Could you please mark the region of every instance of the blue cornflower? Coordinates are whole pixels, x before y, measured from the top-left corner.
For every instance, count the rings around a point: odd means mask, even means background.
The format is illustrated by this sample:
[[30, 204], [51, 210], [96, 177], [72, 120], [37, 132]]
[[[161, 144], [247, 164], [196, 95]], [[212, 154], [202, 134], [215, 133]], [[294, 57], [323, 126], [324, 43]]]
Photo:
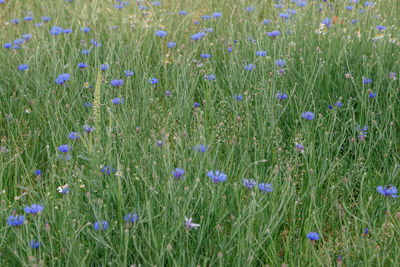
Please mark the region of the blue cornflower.
[[86, 109], [87, 108], [92, 107], [92, 103], [90, 102], [84, 102], [83, 105]]
[[368, 127], [366, 126], [363, 127], [363, 128], [359, 126], [357, 126], [357, 128], [360, 133], [358, 137], [361, 141], [365, 140], [366, 134], [367, 136], [367, 131]]
[[194, 147], [194, 149], [198, 151], [198, 152], [202, 152], [203, 153], [207, 151], [207, 145], [203, 145], [201, 144], [199, 145]]
[[112, 103], [117, 105], [125, 103], [124, 102], [124, 98], [120, 98], [119, 97], [112, 99]]
[[31, 249], [36, 249], [38, 248], [40, 244], [39, 241], [38, 241], [34, 239], [35, 240], [33, 240], [28, 243], [29, 247], [33, 248]]
[[256, 55], [259, 56], [263, 56], [263, 57], [267, 55], [267, 52], [262, 50], [258, 50], [260, 51], [256, 51]]
[[280, 66], [281, 66], [281, 67], [286, 65], [286, 61], [281, 59], [279, 59], [275, 61], [275, 65]]
[[107, 64], [101, 64], [101, 70], [104, 71], [108, 69], [109, 67], [109, 65]]
[[367, 1], [365, 3], [366, 8], [367, 7], [373, 7], [375, 3]]
[[288, 98], [286, 93], [281, 92], [277, 92], [279, 93], [276, 93], [275, 98], [280, 100], [284, 100]]
[[315, 232], [311, 232], [309, 233], [308, 233], [306, 237], [311, 241], [319, 240], [319, 234]]
[[336, 101], [335, 104], [336, 107], [341, 107], [342, 105], [343, 104], [339, 101]]
[[195, 102], [194, 105], [194, 106], [196, 109], [201, 105], [197, 102]]
[[40, 27], [44, 24], [41, 22], [40, 23], [36, 23], [35, 22], [34, 27]]
[[183, 10], [181, 10], [180, 12], [179, 10], [179, 15], [185, 16], [186, 14], [187, 16], [187, 12]]
[[370, 98], [375, 98], [377, 94], [373, 92], [372, 91], [369, 95]]
[[67, 145], [62, 145], [58, 147], [58, 149], [59, 151], [64, 153], [68, 153], [71, 148], [71, 146]]
[[67, 81], [70, 79], [70, 75], [66, 73], [59, 75], [55, 81], [57, 83], [61, 85], [62, 85]]
[[160, 81], [156, 78], [154, 77], [149, 79], [149, 83], [152, 85], [155, 85]]
[[195, 20], [194, 23], [196, 25], [198, 25], [200, 22], [197, 20]]
[[321, 23], [322, 24], [326, 26], [328, 28], [332, 26], [330, 25], [334, 22], [332, 20], [326, 17], [326, 18], [323, 19]]
[[24, 209], [25, 213], [30, 214], [36, 215], [37, 214], [40, 212], [43, 212], [43, 206], [41, 205], [36, 204], [32, 204], [31, 207], [27, 206], [26, 205]]
[[158, 147], [162, 147], [163, 145], [163, 144], [162, 140], [157, 140], [156, 144]]
[[129, 77], [130, 77], [134, 75], [134, 71], [126, 70], [124, 72], [128, 78]]
[[222, 13], [218, 12], [216, 12], [212, 14], [213, 19], [214, 18], [218, 18], [222, 16]]
[[22, 35], [22, 37], [25, 41], [29, 41], [32, 37], [32, 34], [28, 33], [26, 33]]
[[228, 52], [232, 52], [232, 48], [230, 47], [228, 47], [227, 50]]
[[50, 34], [53, 35], [58, 35], [62, 33], [62, 28], [57, 26], [53, 26], [50, 31]]
[[204, 20], [209, 20], [210, 19], [210, 15], [203, 15], [201, 18]]
[[358, 23], [358, 19], [353, 19], [351, 22], [351, 24], [355, 24]]
[[308, 111], [301, 114], [302, 118], [309, 120], [313, 120], [314, 118], [314, 114], [312, 112]]
[[245, 66], [245, 68], [247, 71], [251, 71], [255, 69], [256, 68], [255, 64], [249, 64]]
[[168, 42], [167, 45], [168, 48], [174, 48], [176, 46], [176, 42]]
[[155, 32], [156, 36], [160, 37], [161, 38], [166, 36], [167, 34], [167, 32], [162, 30], [157, 31]]
[[301, 144], [296, 144], [296, 148], [298, 152], [303, 154], [304, 152], [304, 146]]
[[273, 191], [273, 188], [271, 184], [269, 183], [260, 183], [259, 186], [258, 186], [261, 191], [265, 193], [268, 193]]
[[275, 8], [280, 9], [278, 8], [283, 8], [283, 4], [279, 3], [280, 4], [276, 4], [275, 7]]
[[382, 186], [378, 186], [377, 189], [377, 191], [381, 194], [386, 197], [388, 197], [390, 196], [394, 198], [397, 198], [397, 192], [398, 192], [397, 188], [392, 185], [389, 185], [384, 188]]
[[210, 75], [206, 75], [203, 77], [205, 81], [206, 80], [211, 81], [215, 80], [215, 75], [213, 74], [208, 74]]
[[29, 15], [25, 17], [24, 18], [25, 21], [30, 21], [34, 19], [35, 18], [31, 15]]
[[364, 231], [364, 234], [362, 235], [367, 236], [368, 232], [368, 228], [366, 227]]
[[12, 47], [12, 43], [5, 43], [3, 46], [4, 48], [9, 49]]
[[372, 83], [372, 79], [371, 78], [367, 78], [363, 77], [363, 82], [364, 84], [368, 84]]
[[[66, 34], [72, 33], [72, 29], [63, 29], [62, 32]], [[89, 52], [90, 52], [90, 51], [89, 50]]]
[[297, 6], [302, 7], [306, 6], [307, 3], [306, 0], [300, 0], [297, 2]]
[[79, 133], [75, 132], [70, 132], [68, 136], [69, 139], [74, 140], [78, 140], [79, 138]]
[[115, 168], [112, 168], [112, 166], [105, 166], [101, 169], [101, 173], [102, 172], [108, 175], [109, 176], [111, 172], [115, 173]]
[[167, 90], [166, 92], [165, 90], [165, 95], [166, 97], [170, 97], [172, 93], [171, 92]]
[[35, 171], [35, 174], [38, 176], [42, 175], [41, 174], [41, 170], [39, 169]]
[[214, 174], [214, 171], [209, 171], [207, 174], [207, 176], [211, 178], [213, 183], [217, 184], [217, 183], [226, 181], [227, 177], [225, 173], [221, 172], [218, 170], [216, 170]]
[[48, 16], [45, 16], [41, 17], [41, 20], [44, 22], [49, 22], [50, 21], [50, 17]]
[[385, 26], [379, 25], [375, 27], [377, 28], [375, 29], [382, 31], [383, 31], [387, 28]]
[[243, 179], [243, 182], [244, 186], [248, 188], [249, 189], [250, 189], [257, 185], [257, 184], [254, 180], [254, 179], [249, 180], [247, 179]]
[[250, 12], [255, 10], [255, 7], [253, 6], [247, 6], [246, 9], [247, 12]]
[[264, 19], [263, 22], [266, 26], [267, 25], [270, 23], [270, 20], [266, 19]]
[[102, 43], [101, 42], [97, 42], [95, 39], [91, 39], [91, 44], [95, 47], [101, 47]]
[[16, 215], [16, 216], [10, 215], [7, 219], [7, 223], [11, 226], [18, 227], [18, 226], [23, 224], [24, 220], [24, 216], [22, 215], [18, 215], [20, 216]]
[[172, 170], [172, 175], [178, 180], [179, 180], [186, 178], [182, 175], [184, 175], [184, 169], [176, 168], [173, 172]]
[[82, 52], [83, 55], [87, 55], [90, 54], [90, 50], [83, 49]]
[[78, 67], [81, 68], [86, 68], [87, 67], [87, 63], [81, 63], [83, 62], [79, 63], [78, 62]]
[[346, 6], [346, 9], [349, 10], [353, 10], [354, 8], [354, 6]]
[[124, 83], [123, 79], [115, 79], [113, 80], [109, 83], [113, 86], [116, 86], [118, 88], [124, 84]]
[[199, 32], [195, 34], [194, 34], [190, 37], [192, 40], [197, 41], [199, 40], [206, 35], [204, 32]]
[[138, 214], [136, 213], [128, 213], [128, 214], [124, 216], [124, 220], [128, 223], [127, 224], [131, 223], [133, 224], [137, 222], [138, 220]]
[[155, 1], [151, 2], [151, 5], [156, 6], [160, 6], [161, 4], [162, 3], [158, 1]]
[[18, 45], [24, 43], [25, 41], [25, 39], [21, 38], [14, 40], [13, 43]]
[[97, 232], [99, 229], [103, 231], [107, 229], [109, 227], [109, 223], [107, 221], [103, 220], [101, 223], [98, 221], [94, 223], [94, 228]]
[[242, 100], [242, 96], [240, 93], [239, 95], [235, 94], [235, 98], [237, 101], [241, 101]]
[[84, 28], [80, 28], [80, 31], [86, 33], [88, 33], [90, 31], [90, 27], [86, 26]]
[[24, 71], [28, 70], [29, 66], [25, 64], [20, 65], [18, 66], [18, 70], [23, 71]]
[[94, 127], [87, 125], [83, 125], [83, 128], [85, 132], [89, 134], [90, 133], [93, 131], [94, 131], [95, 127]]
[[18, 24], [19, 23], [19, 19], [12, 19], [9, 21], [15, 24]]
[[201, 56], [202, 58], [206, 58], [207, 59], [211, 57], [211, 55], [210, 54], [202, 53]]

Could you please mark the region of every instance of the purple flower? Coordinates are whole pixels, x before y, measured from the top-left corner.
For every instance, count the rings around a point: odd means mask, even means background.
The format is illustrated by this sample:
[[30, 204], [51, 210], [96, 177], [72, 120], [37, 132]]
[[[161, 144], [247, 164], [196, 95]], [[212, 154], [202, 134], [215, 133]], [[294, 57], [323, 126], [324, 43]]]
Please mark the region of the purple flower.
[[239, 95], [235, 94], [235, 98], [237, 101], [241, 101], [242, 100], [242, 96], [240, 93]]
[[215, 80], [215, 75], [213, 74], [208, 74], [210, 75], [206, 75], [203, 77], [205, 81], [206, 80], [211, 81]]
[[260, 51], [256, 51], [256, 55], [258, 56], [262, 56], [263, 57], [267, 55], [267, 52], [262, 50], [258, 50]]
[[99, 229], [103, 231], [107, 229], [109, 227], [109, 223], [108, 222], [103, 220], [101, 223], [98, 221], [94, 223], [94, 228], [97, 232]]
[[201, 226], [199, 225], [201, 224], [196, 224], [192, 222], [192, 218], [187, 218], [185, 215], [185, 225], [188, 231], [189, 230], [193, 228], [196, 229]]
[[119, 97], [112, 99], [112, 103], [117, 105], [125, 103], [124, 102], [124, 98], [117, 98]]
[[66, 73], [59, 75], [55, 81], [57, 83], [61, 85], [62, 85], [67, 81], [70, 79], [70, 75]]
[[268, 193], [273, 191], [273, 188], [271, 184], [269, 183], [263, 184], [265, 183], [260, 183], [259, 186], [258, 186], [261, 191], [265, 193]]
[[212, 15], [213, 18], [218, 18], [222, 16], [222, 13], [218, 12], [214, 13]]
[[39, 169], [35, 171], [35, 174], [38, 176], [42, 175], [41, 174], [41, 170]]
[[18, 226], [23, 224], [24, 220], [24, 216], [22, 215], [16, 215], [14, 216], [12, 215], [7, 218], [7, 223], [12, 227], [18, 227]]
[[157, 31], [155, 32], [156, 36], [160, 37], [161, 38], [166, 36], [167, 34], [167, 32], [162, 30]]
[[172, 175], [178, 180], [179, 180], [186, 178], [182, 175], [184, 175], [184, 169], [176, 168], [173, 172], [172, 170]]
[[83, 55], [87, 55], [90, 54], [90, 50], [83, 49], [82, 52]]
[[43, 212], [43, 207], [42, 205], [32, 204], [31, 207], [27, 206], [25, 206], [24, 210], [26, 214], [31, 214], [35, 215], [41, 212]]
[[88, 33], [90, 30], [91, 29], [87, 26], [83, 27], [85, 28], [80, 28], [80, 31], [84, 33]]
[[286, 61], [281, 59], [279, 59], [275, 61], [275, 65], [282, 67], [282, 66], [286, 65]]
[[176, 46], [176, 42], [168, 42], [167, 45], [168, 48], [174, 48]]
[[311, 232], [307, 234], [307, 238], [312, 241], [320, 240], [319, 239], [319, 234], [315, 232]]
[[253, 179], [249, 180], [247, 179], [243, 179], [243, 185], [249, 189], [250, 189], [257, 185], [257, 184]]
[[369, 94], [370, 99], [371, 98], [375, 98], [376, 97], [376, 93], [372, 92]]
[[160, 81], [156, 78], [154, 77], [149, 79], [149, 83], [152, 85], [155, 85]]
[[370, 78], [365, 78], [364, 76], [363, 81], [364, 84], [368, 84], [372, 83], [372, 79]]
[[109, 67], [109, 65], [107, 64], [101, 64], [101, 71], [104, 71], [108, 69]]
[[388, 197], [390, 196], [394, 198], [397, 198], [397, 188], [392, 185], [389, 185], [384, 188], [382, 186], [378, 186], [377, 189], [377, 191], [381, 194], [386, 197]]
[[95, 129], [95, 128], [88, 125], [83, 125], [83, 128], [85, 132], [89, 134], [90, 133]]
[[29, 247], [33, 248], [31, 249], [36, 249], [38, 248], [40, 244], [39, 241], [35, 240], [33, 240], [28, 243]]
[[18, 70], [23, 71], [24, 71], [28, 70], [29, 66], [25, 64], [20, 65], [18, 66]]
[[75, 132], [70, 132], [68, 136], [69, 139], [74, 140], [78, 140], [79, 138], [79, 133]]
[[113, 80], [109, 83], [113, 86], [116, 86], [118, 88], [124, 84], [124, 83], [123, 79], [115, 79]]
[[274, 38], [280, 35], [280, 31], [274, 31], [270, 32], [267, 32], [267, 36], [269, 37], [273, 37]]
[[87, 63], [78, 63], [78, 67], [82, 69], [87, 67]]
[[304, 146], [301, 144], [296, 144], [296, 148], [299, 153], [304, 153]]
[[278, 92], [277, 94], [276, 92], [275, 98], [280, 100], [284, 100], [288, 98], [286, 93]]
[[221, 172], [218, 170], [216, 170], [214, 174], [214, 171], [209, 171], [207, 174], [207, 176], [211, 178], [213, 183], [217, 184], [217, 183], [226, 181], [227, 177], [225, 173]]
[[137, 222], [138, 220], [138, 214], [136, 213], [128, 213], [128, 214], [124, 216], [124, 220], [128, 223], [127, 224], [131, 223], [133, 224]]
[[134, 71], [126, 70], [124, 72], [128, 78], [129, 77], [130, 77], [134, 75]]
[[58, 149], [59, 151], [64, 153], [68, 153], [71, 148], [71, 146], [67, 145], [62, 145], [58, 147]]
[[257, 67], [253, 64], [249, 64], [245, 66], [245, 68], [247, 71], [251, 71], [255, 69]]
[[314, 114], [312, 112], [308, 111], [301, 114], [302, 118], [309, 120], [313, 120], [314, 118]]

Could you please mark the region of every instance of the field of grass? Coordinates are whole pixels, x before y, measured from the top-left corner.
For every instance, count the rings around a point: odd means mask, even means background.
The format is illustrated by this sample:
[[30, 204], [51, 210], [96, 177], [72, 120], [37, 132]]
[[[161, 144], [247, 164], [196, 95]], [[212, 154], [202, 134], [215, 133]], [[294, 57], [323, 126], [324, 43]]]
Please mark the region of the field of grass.
[[400, 3], [396, 0], [357, 1], [353, 0], [319, 0], [257, 1], [243, 0], [129, 1], [0, 0], [0, 266], [356, 266], [400, 266], [400, 207], [396, 187], [400, 186], [400, 23]]

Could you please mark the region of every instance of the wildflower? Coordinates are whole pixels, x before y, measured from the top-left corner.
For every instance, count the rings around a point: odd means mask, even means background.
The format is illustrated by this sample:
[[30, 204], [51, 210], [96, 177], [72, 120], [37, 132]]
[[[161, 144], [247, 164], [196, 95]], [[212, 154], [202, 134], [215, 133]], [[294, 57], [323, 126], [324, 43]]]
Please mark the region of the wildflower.
[[124, 82], [123, 79], [115, 79], [110, 82], [110, 83], [112, 86], [116, 86], [116, 88], [118, 88], [123, 85]]
[[42, 205], [32, 204], [31, 207], [27, 206], [25, 206], [24, 210], [26, 214], [31, 214], [35, 215], [41, 212], [43, 212], [43, 207]]
[[255, 69], [256, 66], [253, 64], [249, 64], [245, 66], [245, 69], [248, 71], [253, 71], [251, 70]]
[[29, 247], [33, 248], [31, 249], [36, 249], [38, 248], [40, 244], [39, 245], [39, 241], [38, 241], [34, 239], [35, 240], [33, 240], [28, 243]]
[[267, 36], [269, 37], [273, 37], [274, 38], [280, 35], [280, 31], [274, 31], [270, 32], [267, 32]]
[[262, 50], [258, 51], [256, 53], [257, 56], [263, 56], [263, 57], [267, 55], [267, 52]]
[[29, 41], [32, 37], [32, 34], [28, 33], [24, 34], [23, 33], [22, 37], [25, 41]]
[[335, 104], [336, 107], [341, 107], [342, 105], [343, 104], [339, 101], [336, 101]]
[[50, 17], [48, 16], [45, 16], [41, 17], [41, 20], [44, 22], [49, 22], [50, 21]]
[[97, 232], [99, 229], [103, 231], [107, 229], [109, 227], [109, 223], [107, 221], [103, 220], [101, 223], [98, 221], [94, 223], [94, 228]]
[[357, 126], [357, 128], [360, 133], [358, 137], [360, 141], [364, 141], [367, 134], [367, 126], [365, 126], [362, 128], [359, 126]]
[[92, 103], [90, 102], [84, 102], [83, 105], [86, 109], [87, 108], [92, 107]]
[[109, 65], [107, 64], [101, 64], [101, 71], [104, 71], [108, 69], [109, 67]]
[[[63, 29], [62, 32], [66, 34], [72, 33], [72, 29]], [[90, 52], [90, 51], [89, 50], [89, 52]]]
[[185, 16], [186, 14], [187, 16], [187, 12], [183, 10], [181, 10], [180, 12], [179, 10], [179, 15]]
[[377, 25], [379, 26], [376, 26], [376, 29], [380, 31], [385, 31], [386, 27], [381, 25]]
[[310, 241], [314, 241], [319, 240], [319, 234], [315, 232], [311, 232], [307, 234], [307, 237]]
[[121, 99], [117, 97], [117, 98], [112, 99], [112, 103], [117, 105], [125, 103], [124, 102], [124, 98], [121, 98]]
[[309, 120], [313, 120], [314, 118], [314, 114], [312, 112], [308, 111], [303, 113], [302, 114], [302, 118]]
[[19, 23], [19, 19], [12, 19], [9, 21], [15, 24], [18, 24]]
[[275, 65], [282, 67], [282, 66], [286, 65], [286, 61], [281, 59], [279, 59], [275, 61]]
[[267, 25], [270, 23], [270, 20], [266, 19], [264, 19], [263, 22], [266, 26]]
[[225, 173], [221, 172], [218, 170], [216, 170], [214, 174], [214, 171], [209, 171], [207, 174], [207, 176], [211, 178], [213, 183], [217, 184], [217, 183], [226, 181], [227, 178]]
[[128, 78], [129, 77], [130, 77], [134, 75], [134, 71], [126, 70], [124, 72]]
[[378, 186], [377, 189], [378, 192], [384, 196], [387, 197], [392, 196], [390, 197], [397, 198], [397, 188], [392, 185], [389, 185], [384, 188], [382, 186]]
[[364, 84], [368, 84], [372, 83], [372, 79], [371, 78], [367, 78], [363, 77], [363, 82]]
[[162, 30], [157, 31], [155, 32], [156, 36], [160, 37], [161, 38], [166, 36], [167, 34], [167, 32]]
[[158, 147], [162, 147], [163, 143], [161, 140], [158, 140], [156, 143], [156, 144]]
[[88, 33], [90, 31], [90, 27], [86, 26], [84, 28], [80, 28], [80, 31], [84, 33]]
[[97, 42], [95, 39], [91, 39], [91, 44], [95, 47], [101, 47], [102, 43], [101, 42]]
[[370, 99], [371, 98], [375, 98], [376, 97], [376, 93], [372, 92], [369, 94]]
[[115, 172], [115, 168], [113, 168], [110, 166], [104, 166], [101, 170], [102, 173], [104, 173], [109, 176], [110, 174], [110, 169], [114, 174]]
[[149, 83], [152, 85], [155, 85], [160, 81], [156, 78], [154, 77], [149, 79]]
[[227, 50], [228, 52], [232, 52], [232, 48], [230, 47], [228, 47]]
[[326, 17], [326, 18], [323, 19], [321, 23], [322, 24], [326, 26], [328, 28], [332, 26], [330, 25], [334, 22], [332, 20]]
[[5, 43], [3, 46], [4, 48], [9, 49], [12, 47], [12, 43]]
[[25, 39], [21, 38], [17, 39], [12, 42], [17, 45], [21, 44], [25, 42]]
[[389, 74], [390, 79], [394, 81], [395, 79], [396, 81], [397, 76], [396, 78], [396, 73], [392, 72], [391, 72]]
[[128, 214], [124, 216], [124, 220], [128, 223], [127, 224], [131, 223], [133, 224], [137, 222], [138, 220], [138, 214], [136, 213], [128, 213]]
[[255, 183], [253, 179], [249, 180], [247, 179], [243, 179], [243, 182], [244, 186], [248, 188], [249, 189], [250, 189], [257, 185], [256, 181]]
[[24, 18], [25, 21], [30, 21], [34, 19], [35, 18], [31, 15], [29, 15], [25, 17]]
[[87, 63], [78, 63], [78, 67], [82, 69], [82, 68], [86, 68], [87, 67]]
[[17, 216], [19, 215], [12, 216], [14, 215], [10, 215], [7, 219], [7, 223], [11, 226], [18, 227], [18, 226], [23, 224], [24, 220], [24, 216], [22, 215]]
[[301, 144], [296, 144], [296, 148], [298, 152], [303, 154], [304, 152], [304, 146]]
[[65, 186], [61, 186], [57, 188], [57, 191], [62, 194], [64, 195], [68, 193], [69, 191], [68, 184], [63, 185]]
[[207, 59], [211, 57], [211, 55], [209, 54], [202, 53], [201, 56], [202, 58], [206, 58]]
[[280, 9], [278, 8], [283, 8], [283, 4], [279, 3], [281, 4], [277, 4], [276, 3], [275, 8]]
[[353, 10], [354, 8], [354, 6], [346, 6], [346, 9], [349, 10]]
[[201, 224], [196, 224], [192, 222], [192, 218], [187, 218], [185, 215], [185, 225], [188, 231], [189, 230], [193, 228], [196, 229], [201, 226], [199, 225]]
[[41, 174], [41, 170], [39, 169], [35, 171], [35, 174], [38, 176], [42, 175]]
[[284, 100], [288, 98], [287, 94], [282, 92], [278, 92], [277, 94], [276, 92], [275, 98], [280, 100]]
[[190, 36], [192, 37], [190, 37], [192, 40], [197, 41], [204, 37], [206, 34], [203, 32], [199, 32], [197, 33]]
[[210, 81], [215, 80], [215, 75], [213, 74], [208, 74], [210, 75], [206, 75], [202, 78], [204, 78], [204, 80], [206, 80]]
[[210, 19], [210, 15], [203, 15], [201, 18], [204, 20], [206, 20]]
[[368, 232], [368, 228], [366, 227], [364, 231], [364, 234], [362, 235], [367, 236]]
[[203, 153], [207, 151], [207, 145], [203, 145], [201, 144], [199, 145], [194, 147], [194, 149], [198, 151], [198, 152], [202, 152]]
[[201, 105], [197, 102], [195, 102], [194, 105], [194, 106], [196, 109]]
[[74, 140], [78, 140], [79, 138], [79, 133], [75, 132], [70, 132], [68, 136], [69, 139]]
[[246, 9], [247, 12], [251, 12], [255, 10], [255, 7], [253, 6], [247, 6]]
[[161, 4], [162, 3], [158, 1], [154, 1], [150, 3], [154, 6], [160, 6]]
[[271, 184], [269, 183], [263, 184], [265, 183], [260, 183], [258, 187], [259, 187], [259, 189], [263, 192], [268, 193], [273, 191], [273, 188]]
[[83, 125], [83, 130], [84, 128], [85, 132], [89, 134], [90, 133], [93, 131], [94, 131], [95, 128], [88, 125]]
[[62, 28], [57, 26], [53, 26], [50, 31], [50, 34], [53, 35], [58, 35], [62, 33]]
[[25, 64], [20, 65], [18, 66], [18, 70], [23, 71], [24, 71], [28, 70], [29, 66]]
[[171, 92], [169, 91], [165, 91], [165, 95], [166, 97], [170, 97], [171, 96]]
[[62, 145], [58, 147], [58, 149], [59, 151], [64, 153], [68, 153], [71, 148], [71, 146], [67, 145]]
[[216, 12], [212, 14], [213, 19], [214, 18], [218, 18], [222, 16], [222, 13], [218, 12]]
[[66, 73], [59, 75], [55, 81], [57, 83], [61, 85], [62, 85], [67, 81], [70, 79], [70, 75]]
[[184, 169], [176, 168], [173, 172], [172, 170], [172, 175], [178, 180], [179, 180], [186, 178], [182, 175], [184, 175]]
[[235, 94], [235, 98], [237, 101], [241, 101], [242, 100], [242, 96], [240, 93], [239, 95]]
[[353, 19], [351, 22], [352, 25], [358, 23], [358, 19]]
[[90, 50], [83, 49], [82, 52], [83, 55], [87, 55], [90, 54]]
[[168, 42], [167, 45], [168, 48], [174, 48], [176, 46], [176, 42]]

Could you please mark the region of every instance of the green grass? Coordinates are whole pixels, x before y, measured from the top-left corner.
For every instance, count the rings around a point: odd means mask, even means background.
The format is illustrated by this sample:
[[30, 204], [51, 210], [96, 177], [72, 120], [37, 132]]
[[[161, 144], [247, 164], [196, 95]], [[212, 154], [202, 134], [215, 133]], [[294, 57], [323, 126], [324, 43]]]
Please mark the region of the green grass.
[[[400, 205], [397, 199], [380, 195], [376, 187], [389, 185], [400, 186], [400, 106], [399, 79], [390, 79], [389, 72], [400, 74], [399, 6], [396, 0], [376, 0], [374, 6], [359, 12], [364, 2], [356, 4], [353, 11], [346, 10], [349, 1], [331, 1], [332, 8], [326, 3], [309, 1], [305, 7], [300, 8], [290, 1], [283, 1], [284, 9], [275, 9], [275, 1], [164, 1], [160, 7], [141, 2], [149, 8], [147, 17], [134, 0], [122, 10], [114, 9], [114, 1], [7, 1], [0, 5], [1, 46], [31, 32], [32, 38], [17, 50], [0, 47], [0, 199], [0, 266], [152, 266], [278, 266], [284, 263], [290, 266], [337, 266], [339, 254], [345, 266], [398, 266], [400, 262]], [[26, 213], [24, 224], [18, 227], [9, 226], [6, 219], [14, 213], [24, 215], [24, 207], [35, 203], [44, 205], [44, 212], [35, 216]], [[271, 183], [275, 191], [265, 194], [256, 187], [250, 190], [243, 185], [242, 179], [253, 179], [258, 183]], [[213, 185], [206, 173], [211, 170], [222, 170], [228, 181]], [[324, 34], [317, 34], [316, 30], [324, 18], [339, 18]], [[58, 148], [65, 144], [71, 145], [70, 160], [60, 160]], [[189, 36], [210, 27], [214, 31], [195, 43]], [[74, 29], [70, 34], [50, 35], [52, 26]], [[134, 224], [126, 225], [124, 215], [135, 211], [140, 219]], [[287, 23], [278, 14], [294, 7], [297, 12]], [[170, 174], [177, 167], [185, 169], [185, 179], [178, 181]], [[109, 222], [109, 228], [104, 231], [95, 231], [93, 223], [102, 220]], [[62, 87], [54, 81], [63, 72], [72, 76]], [[186, 230], [185, 215], [201, 226], [197, 229]], [[383, 37], [374, 41], [377, 25], [387, 26]], [[358, 126], [368, 126], [366, 140], [359, 140]], [[220, 19], [201, 20], [201, 15], [222, 12]], [[318, 232], [320, 239], [312, 244], [305, 236], [310, 232]], [[117, 89], [110, 85], [112, 79], [124, 79], [124, 85]], [[300, 116], [307, 111], [314, 112], [315, 118], [309, 122]], [[281, 35], [275, 39], [267, 37], [267, 32], [280, 29]], [[285, 59], [284, 75], [275, 64], [277, 59]], [[275, 98], [276, 92], [285, 92], [289, 98], [281, 102]], [[200, 144], [208, 145], [207, 152], [201, 153], [192, 148]], [[46, 14], [52, 18], [40, 27], [34, 26]], [[100, 171], [105, 165], [116, 169], [108, 176]], [[74, 141], [67, 138], [71, 131], [79, 132], [80, 138]], [[56, 188], [66, 184], [70, 191], [63, 196]], [[27, 244], [35, 238], [41, 245], [35, 250]], [[125, 98], [124, 104], [115, 105], [110, 101], [117, 97]], [[169, 33], [161, 39], [154, 33], [162, 28]], [[35, 20], [28, 22], [22, 20], [30, 10]], [[88, 135], [82, 128], [86, 124], [96, 128]], [[100, 64], [110, 64], [109, 69], [98, 74]], [[267, 57], [255, 56], [258, 49], [267, 51]], [[245, 64], [256, 64], [254, 71], [245, 71]], [[20, 64], [30, 65], [26, 72], [17, 71]], [[160, 82], [152, 87], [147, 80], [157, 77]], [[296, 150], [296, 143], [304, 144], [304, 154]], [[134, 70], [134, 75], [127, 79], [123, 70]], [[215, 74], [215, 81], [205, 81], [203, 76]], [[373, 84], [363, 85], [363, 77], [372, 78]], [[102, 43], [101, 47], [92, 47], [91, 38]], [[85, 26], [92, 28], [86, 35], [78, 29]], [[176, 48], [167, 48], [166, 43], [172, 41], [177, 43]], [[211, 59], [201, 59], [201, 53], [211, 53]], [[89, 66], [82, 70], [76, 66], [85, 61]], [[246, 12], [246, 6], [255, 5], [254, 12]], [[8, 21], [14, 18], [20, 18], [18, 26]], [[82, 49], [91, 49], [89, 56], [81, 54]], [[343, 106], [327, 109], [340, 100]], [[187, 16], [178, 15], [178, 10], [187, 10]], [[243, 100], [237, 101], [234, 94], [242, 94]], [[94, 107], [84, 108], [85, 101], [92, 103]], [[262, 23], [265, 18], [271, 19], [269, 26]], [[36, 177], [36, 169], [42, 170], [42, 176]], [[376, 98], [369, 98], [370, 91], [376, 93]], [[366, 226], [370, 232], [363, 236]]]

